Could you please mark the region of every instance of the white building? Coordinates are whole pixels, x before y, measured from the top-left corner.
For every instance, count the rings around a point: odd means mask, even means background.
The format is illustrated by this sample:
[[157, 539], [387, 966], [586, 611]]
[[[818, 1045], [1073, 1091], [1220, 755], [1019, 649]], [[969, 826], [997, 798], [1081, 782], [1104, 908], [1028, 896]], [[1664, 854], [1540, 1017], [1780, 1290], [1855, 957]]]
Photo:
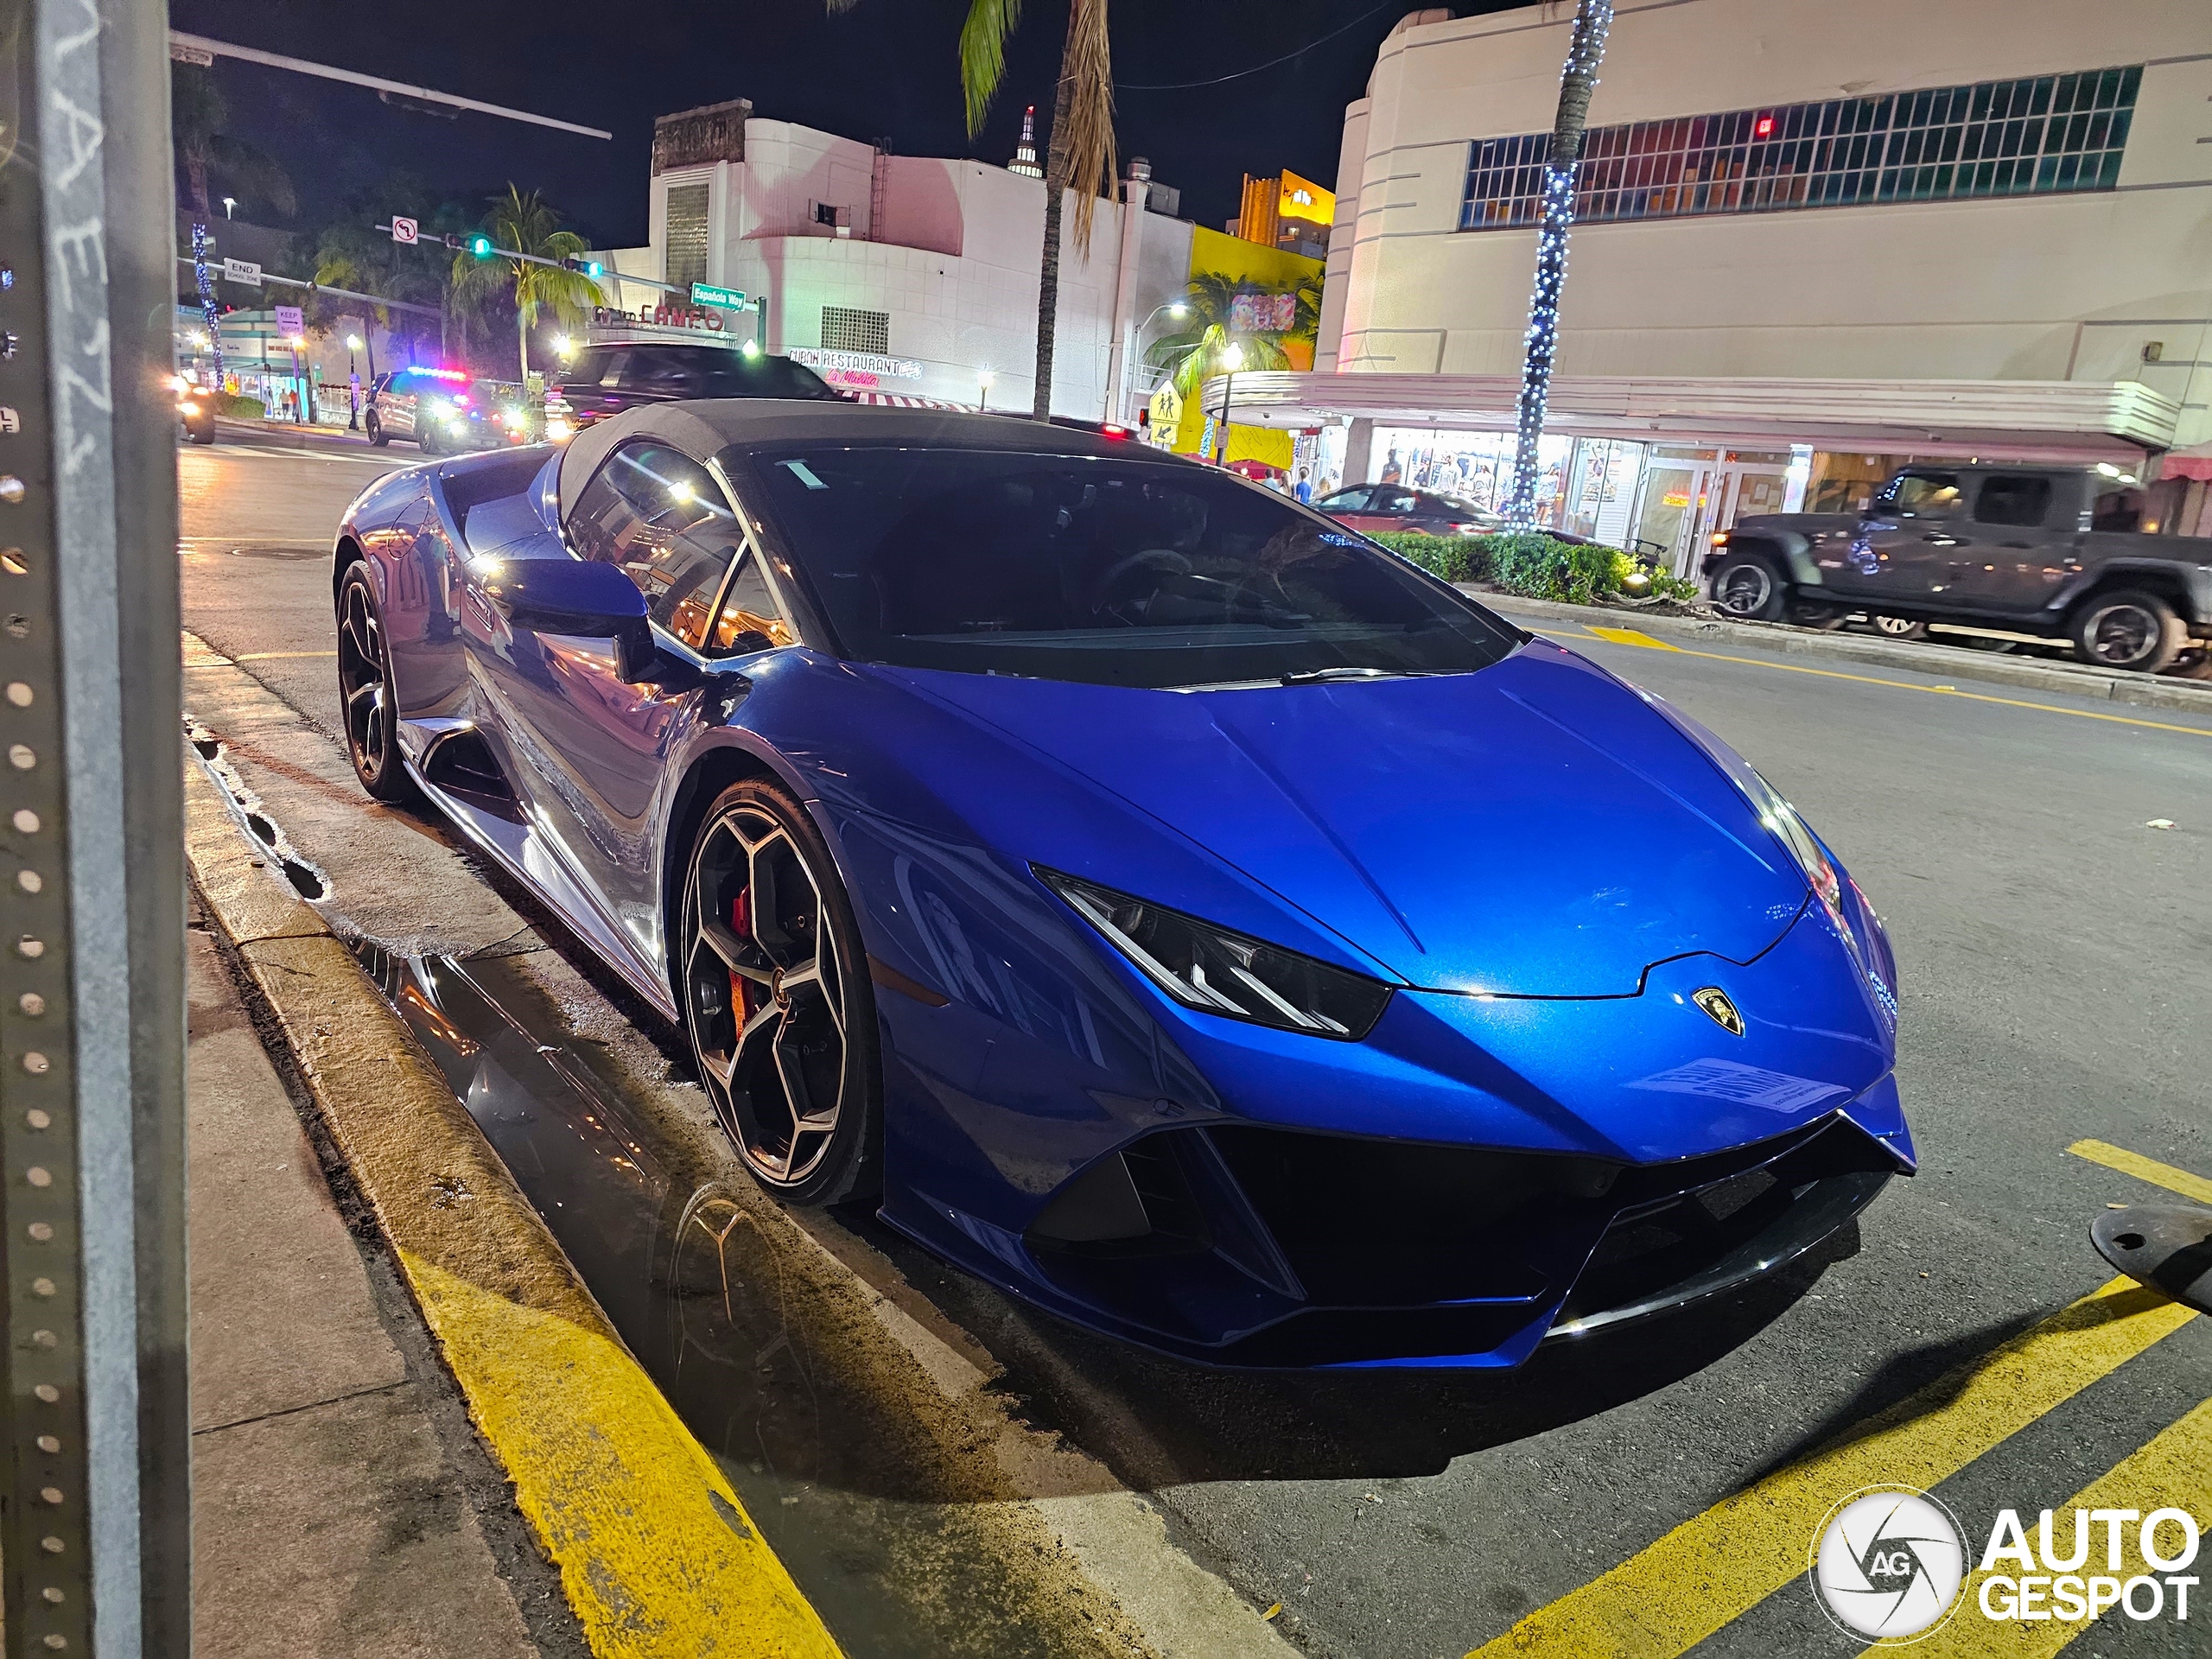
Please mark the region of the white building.
[[[991, 407], [1031, 408], [1046, 189], [1042, 181], [976, 161], [903, 156], [793, 124], [753, 118], [747, 100], [663, 117], [657, 125], [651, 183], [650, 247], [608, 255], [613, 276], [648, 276], [686, 289], [695, 282], [765, 297], [765, 346], [813, 362], [847, 387], [976, 405], [986, 375]], [[1147, 206], [1097, 201], [1088, 257], [1075, 248], [1076, 194], [1065, 203], [1052, 396], [1053, 412], [1086, 418], [1128, 419], [1146, 320], [1186, 284], [1193, 226], [1173, 216], [1176, 194], [1149, 182], [1149, 169], [1134, 161], [1122, 188]], [[632, 313], [663, 296], [630, 282], [611, 298]]]
[[[1546, 456], [1558, 523], [1687, 550], [1741, 512], [1852, 506], [1905, 454], [2010, 456], [2164, 466], [2168, 480], [2212, 471], [2186, 452], [2212, 441], [2212, 3], [2178, 0], [1622, 0], [1588, 118]], [[1315, 376], [1238, 376], [1236, 416], [1289, 425], [1330, 422], [1342, 435], [1347, 481], [1399, 468], [1482, 493], [1508, 452], [1535, 255], [1536, 197], [1573, 8], [1560, 3], [1456, 20], [1435, 10], [1410, 15], [1382, 45], [1365, 97], [1347, 108]], [[2202, 485], [2190, 495], [2190, 525], [2206, 518]]]

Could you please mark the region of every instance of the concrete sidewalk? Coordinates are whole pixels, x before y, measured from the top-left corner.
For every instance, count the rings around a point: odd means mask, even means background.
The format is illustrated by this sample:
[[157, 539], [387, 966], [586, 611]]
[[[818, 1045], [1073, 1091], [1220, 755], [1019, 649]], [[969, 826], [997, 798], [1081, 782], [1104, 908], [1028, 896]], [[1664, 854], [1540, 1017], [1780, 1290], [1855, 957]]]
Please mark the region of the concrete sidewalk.
[[588, 1651], [551, 1568], [541, 1558], [388, 1261], [358, 1238], [196, 904], [188, 938], [190, 1352], [193, 1438], [194, 1630], [196, 1650], [234, 1659], [581, 1659]]

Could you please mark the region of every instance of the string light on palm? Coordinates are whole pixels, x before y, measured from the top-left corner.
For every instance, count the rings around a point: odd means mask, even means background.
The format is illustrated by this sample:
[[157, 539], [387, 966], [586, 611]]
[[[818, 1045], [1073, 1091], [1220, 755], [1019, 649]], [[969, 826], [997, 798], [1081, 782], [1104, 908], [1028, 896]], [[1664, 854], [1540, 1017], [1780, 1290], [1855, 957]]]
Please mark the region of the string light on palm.
[[1539, 449], [1547, 419], [1548, 394], [1556, 349], [1559, 306], [1566, 273], [1568, 238], [1573, 220], [1574, 189], [1584, 125], [1612, 15], [1611, 0], [1580, 0], [1562, 73], [1559, 110], [1545, 175], [1535, 284], [1524, 343], [1524, 369], [1516, 411], [1516, 450], [1505, 514], [1512, 526], [1525, 528], [1535, 524], [1540, 475]]

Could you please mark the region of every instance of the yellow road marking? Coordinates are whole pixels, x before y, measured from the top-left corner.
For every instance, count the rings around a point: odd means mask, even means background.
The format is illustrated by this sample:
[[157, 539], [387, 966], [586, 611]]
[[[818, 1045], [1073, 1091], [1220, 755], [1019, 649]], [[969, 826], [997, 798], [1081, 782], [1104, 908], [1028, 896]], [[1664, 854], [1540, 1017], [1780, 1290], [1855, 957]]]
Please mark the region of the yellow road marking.
[[[2073, 1541], [2070, 1510], [2124, 1508], [2145, 1515], [2171, 1506], [2202, 1516], [2212, 1490], [2212, 1402], [2206, 1402], [2164, 1431], [2086, 1488], [2054, 1507], [2054, 1545], [2064, 1551]], [[2097, 1625], [2088, 1619], [1991, 1619], [1978, 1605], [1983, 1585], [1992, 1576], [2019, 1577], [2024, 1571], [2015, 1558], [1996, 1563], [1991, 1573], [1970, 1571], [1962, 1589], [1961, 1605], [1945, 1626], [1911, 1645], [1912, 1659], [2047, 1659]], [[2139, 1554], [2139, 1533], [2123, 1524], [2120, 1567], [2111, 1568], [2104, 1524], [2092, 1526], [2093, 1547], [2082, 1574], [2102, 1574], [2125, 1581], [2136, 1574], [2158, 1574]], [[2177, 1553], [2183, 1539], [2177, 1527], [2162, 1526], [2154, 1547]], [[2024, 1530], [2034, 1548], [2039, 1506], [2023, 1516]], [[2173, 1592], [2161, 1584], [2165, 1599], [2160, 1623], [2173, 1618]], [[2202, 1618], [2201, 1594], [2192, 1592], [2190, 1613], [2192, 1624]], [[1970, 1567], [1986, 1540], [1967, 1539]], [[2107, 1609], [2103, 1618], [2126, 1622], [2119, 1609]], [[1892, 1649], [1890, 1644], [1866, 1649], [1866, 1655]], [[2178, 1641], [2184, 1628], [2175, 1624], [2170, 1632]], [[2000, 1587], [1994, 1605], [2004, 1605]]]
[[1586, 627], [1590, 633], [1618, 644], [1629, 645], [1664, 651], [1680, 652], [1682, 648], [1633, 628], [1601, 626], [1594, 624], [1585, 624]]
[[1606, 1573], [1529, 1615], [1468, 1659], [1508, 1659], [1509, 1656], [1558, 1656], [1561, 1659], [1674, 1659], [1804, 1572], [1815, 1528], [1837, 1500], [1867, 1485], [1902, 1484], [1929, 1490], [2187, 1322], [2192, 1311], [2120, 1277], [1847, 1432], [1844, 1438], [1713, 1505]]
[[2200, 1203], [2212, 1205], [2212, 1180], [2095, 1139], [2086, 1139], [2072, 1144], [2067, 1150], [2072, 1154], [2185, 1196]]
[[[2046, 704], [2025, 700], [1961, 691], [1950, 685], [1925, 686], [1883, 677], [1675, 646], [1677, 654], [1937, 695], [2143, 728], [2212, 738], [2212, 728], [2192, 727]], [[1586, 631], [1605, 637], [1585, 624]]]
[[335, 658], [339, 653], [334, 650], [319, 651], [272, 652], [242, 654], [231, 659], [234, 662], [247, 662], [287, 658]]

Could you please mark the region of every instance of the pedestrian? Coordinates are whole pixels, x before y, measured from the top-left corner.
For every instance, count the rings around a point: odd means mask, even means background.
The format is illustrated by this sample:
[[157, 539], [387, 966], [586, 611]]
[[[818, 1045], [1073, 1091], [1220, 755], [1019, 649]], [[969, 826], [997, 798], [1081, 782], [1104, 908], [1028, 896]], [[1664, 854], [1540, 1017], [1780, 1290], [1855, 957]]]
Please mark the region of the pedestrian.
[[1389, 452], [1379, 481], [1387, 484], [1401, 482], [1402, 471], [1397, 450], [1393, 447]]
[[1313, 498], [1313, 491], [1307, 467], [1301, 466], [1298, 470], [1294, 494], [1299, 502], [1303, 505], [1310, 505]]

